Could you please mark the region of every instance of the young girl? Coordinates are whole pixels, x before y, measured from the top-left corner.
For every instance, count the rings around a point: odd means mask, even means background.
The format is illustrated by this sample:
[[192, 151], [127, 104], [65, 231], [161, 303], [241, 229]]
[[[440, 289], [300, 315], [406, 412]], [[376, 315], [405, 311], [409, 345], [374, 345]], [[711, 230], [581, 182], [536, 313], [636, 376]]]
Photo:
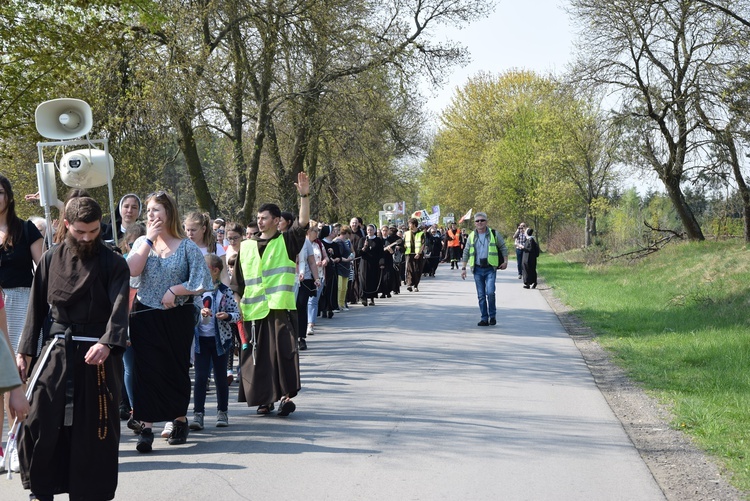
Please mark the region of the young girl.
[[185, 216], [184, 223], [184, 229], [188, 238], [194, 242], [205, 256], [209, 253], [215, 253], [222, 261], [224, 268], [221, 276], [221, 280], [225, 285], [229, 285], [229, 279], [226, 268], [226, 252], [223, 246], [218, 243], [211, 227], [210, 217], [206, 213], [192, 212]]
[[206, 254], [205, 259], [212, 276], [214, 286], [213, 290], [204, 292], [202, 298], [201, 322], [195, 327], [195, 353], [194, 368], [195, 372], [194, 395], [194, 410], [193, 419], [190, 425], [190, 430], [203, 430], [204, 424], [206, 389], [211, 363], [213, 363], [217, 397], [217, 411], [216, 427], [228, 427], [228, 387], [227, 380], [222, 372], [227, 366], [227, 359], [232, 341], [231, 323], [235, 323], [240, 320], [239, 309], [231, 291], [220, 279], [223, 268], [223, 261], [214, 254]]

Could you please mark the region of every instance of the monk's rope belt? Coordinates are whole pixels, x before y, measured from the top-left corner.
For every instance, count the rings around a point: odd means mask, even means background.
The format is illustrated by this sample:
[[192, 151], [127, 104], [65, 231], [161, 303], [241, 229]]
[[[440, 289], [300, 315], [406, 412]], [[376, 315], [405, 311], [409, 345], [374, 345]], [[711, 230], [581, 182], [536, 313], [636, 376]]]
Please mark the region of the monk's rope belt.
[[[51, 329], [51, 335], [58, 339], [64, 339], [67, 346], [70, 341], [96, 343], [100, 341], [99, 337], [76, 335], [72, 333], [77, 332], [85, 333], [104, 332], [107, 324], [69, 325], [53, 322]], [[107, 401], [112, 399], [113, 397], [107, 386], [105, 369], [103, 365], [97, 365], [97, 397], [99, 409], [99, 423], [97, 431], [99, 440], [103, 440], [107, 437], [108, 421], [108, 410]], [[63, 426], [72, 426], [73, 422], [74, 392], [74, 374], [73, 367], [75, 363], [75, 350], [66, 348], [65, 398], [65, 410]]]

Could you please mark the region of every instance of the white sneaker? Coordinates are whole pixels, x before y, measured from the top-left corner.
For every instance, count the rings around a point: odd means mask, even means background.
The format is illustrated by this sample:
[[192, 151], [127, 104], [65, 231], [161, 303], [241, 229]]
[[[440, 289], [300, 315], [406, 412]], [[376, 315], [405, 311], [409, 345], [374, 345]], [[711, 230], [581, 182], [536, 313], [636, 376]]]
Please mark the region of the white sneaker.
[[173, 423], [172, 421], [168, 421], [165, 425], [163, 430], [161, 433], [161, 437], [167, 439], [168, 439], [172, 432], [173, 428]]
[[11, 471], [15, 473], [19, 473], [20, 471], [20, 464], [18, 456], [18, 453], [16, 448], [15, 447], [12, 451], [10, 459], [10, 467]]
[[314, 335], [314, 327], [312, 326], [308, 326], [306, 331], [306, 335]]

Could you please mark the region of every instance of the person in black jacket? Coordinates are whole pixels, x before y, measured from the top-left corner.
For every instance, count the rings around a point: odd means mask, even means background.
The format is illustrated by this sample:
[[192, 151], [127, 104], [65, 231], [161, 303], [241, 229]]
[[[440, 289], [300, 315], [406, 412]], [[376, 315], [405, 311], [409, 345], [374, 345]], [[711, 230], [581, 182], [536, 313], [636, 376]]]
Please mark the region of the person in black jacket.
[[534, 233], [532, 228], [527, 228], [526, 233], [526, 240], [524, 244], [522, 262], [524, 289], [536, 288], [537, 284], [537, 261], [540, 251], [539, 246], [533, 234]]

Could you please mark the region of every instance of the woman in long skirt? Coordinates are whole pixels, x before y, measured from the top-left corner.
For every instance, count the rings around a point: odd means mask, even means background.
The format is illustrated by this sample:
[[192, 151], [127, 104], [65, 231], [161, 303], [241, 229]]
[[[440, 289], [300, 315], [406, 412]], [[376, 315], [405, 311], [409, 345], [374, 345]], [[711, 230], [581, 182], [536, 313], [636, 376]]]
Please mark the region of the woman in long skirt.
[[167, 441], [171, 445], [184, 444], [188, 434], [187, 412], [190, 400], [191, 382], [189, 375], [190, 356], [197, 310], [193, 297], [212, 287], [211, 275], [202, 254], [196, 244], [186, 238], [181, 226], [176, 206], [170, 196], [163, 192], [157, 192], [147, 197], [147, 234], [135, 241], [128, 256], [128, 262], [132, 277], [139, 277], [138, 291], [131, 315], [130, 332], [135, 364], [133, 417], [143, 424], [136, 449], [143, 453], [152, 451], [153, 438], [152, 423], [159, 421], [171, 421], [173, 425]]

